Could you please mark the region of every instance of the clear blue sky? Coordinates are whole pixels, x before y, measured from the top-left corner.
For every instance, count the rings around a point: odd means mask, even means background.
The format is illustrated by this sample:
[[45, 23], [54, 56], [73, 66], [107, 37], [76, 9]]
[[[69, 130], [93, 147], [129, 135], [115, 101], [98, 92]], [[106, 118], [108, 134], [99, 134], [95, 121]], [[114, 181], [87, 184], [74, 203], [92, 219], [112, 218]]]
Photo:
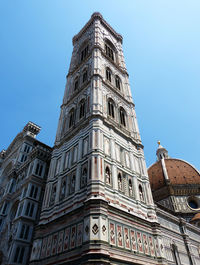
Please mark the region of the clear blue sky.
[[70, 0], [0, 0], [0, 87], [1, 91], [0, 100], [0, 150], [6, 149], [16, 135], [29, 120], [43, 127], [37, 139], [53, 147], [62, 100], [72, 49], [72, 39], [90, 18], [91, 14], [96, 11], [101, 12], [106, 21], [118, 32], [123, 35], [123, 46], [127, 68], [130, 76], [130, 81], [141, 135], [144, 146], [145, 155], [148, 166], [154, 162], [157, 145], [157, 140], [161, 140], [161, 144], [166, 147], [172, 157], [180, 158], [190, 162], [200, 169], [200, 160], [199, 156], [200, 144], [200, 117], [199, 113], [200, 81], [200, 0], [195, 0], [100, 0]]

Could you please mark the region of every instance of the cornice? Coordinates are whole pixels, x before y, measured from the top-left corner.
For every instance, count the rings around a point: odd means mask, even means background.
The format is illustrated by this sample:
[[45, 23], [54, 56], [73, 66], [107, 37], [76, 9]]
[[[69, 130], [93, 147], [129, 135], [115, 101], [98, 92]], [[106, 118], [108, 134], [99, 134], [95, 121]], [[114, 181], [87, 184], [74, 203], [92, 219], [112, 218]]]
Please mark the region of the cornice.
[[104, 27], [119, 41], [122, 43], [123, 39], [123, 37], [119, 34], [104, 20], [102, 15], [98, 12], [94, 12], [96, 13], [93, 13], [90, 19], [80, 31], [79, 33], [74, 36], [72, 41], [74, 46], [76, 40], [77, 42], [86, 31], [93, 23], [94, 21], [99, 20]]

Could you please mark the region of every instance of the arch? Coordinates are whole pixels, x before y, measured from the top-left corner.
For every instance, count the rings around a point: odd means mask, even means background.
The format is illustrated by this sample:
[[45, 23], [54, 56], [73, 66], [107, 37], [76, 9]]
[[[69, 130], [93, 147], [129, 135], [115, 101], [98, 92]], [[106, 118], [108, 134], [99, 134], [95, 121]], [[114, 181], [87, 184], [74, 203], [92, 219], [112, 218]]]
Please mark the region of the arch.
[[120, 124], [124, 126], [125, 128], [126, 126], [126, 113], [123, 107], [120, 107], [119, 110]]
[[110, 68], [107, 67], [106, 70], [106, 80], [108, 80], [111, 84], [112, 80], [112, 70], [111, 72]]
[[115, 118], [115, 105], [114, 101], [110, 98], [108, 100], [108, 115], [113, 118]]

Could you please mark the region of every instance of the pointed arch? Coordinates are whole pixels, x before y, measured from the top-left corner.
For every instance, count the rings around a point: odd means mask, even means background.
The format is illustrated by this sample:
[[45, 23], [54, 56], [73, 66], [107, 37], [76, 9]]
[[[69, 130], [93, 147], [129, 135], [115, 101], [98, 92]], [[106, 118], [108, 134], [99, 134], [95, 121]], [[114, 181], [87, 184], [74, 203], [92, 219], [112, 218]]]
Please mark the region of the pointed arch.
[[107, 110], [108, 115], [114, 119], [115, 117], [115, 101], [114, 103], [113, 99], [109, 98], [108, 101], [108, 105], [107, 103], [108, 107], [108, 112]]

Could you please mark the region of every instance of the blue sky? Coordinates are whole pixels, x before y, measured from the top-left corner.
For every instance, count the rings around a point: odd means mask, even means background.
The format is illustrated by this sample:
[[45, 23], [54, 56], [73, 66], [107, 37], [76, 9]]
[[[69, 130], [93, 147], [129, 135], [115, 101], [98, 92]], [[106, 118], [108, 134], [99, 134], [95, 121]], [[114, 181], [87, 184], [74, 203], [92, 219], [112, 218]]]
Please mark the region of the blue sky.
[[101, 0], [75, 0], [71, 1], [63, 0], [0, 0], [0, 87], [1, 91], [0, 102], [0, 122], [1, 126], [0, 137], [0, 150], [6, 149], [17, 134], [29, 120], [43, 127], [37, 139], [53, 147], [66, 79], [72, 51], [72, 39], [90, 18], [91, 14], [96, 11], [101, 12], [105, 20], [118, 32], [123, 35], [123, 46], [126, 64], [130, 77], [130, 82], [134, 101], [147, 164], [149, 167], [156, 159], [155, 155], [158, 139], [168, 150], [170, 156], [183, 159], [191, 163], [200, 169], [199, 151], [200, 147], [200, 119], [199, 115], [200, 77], [200, 0], [194, 0]]

